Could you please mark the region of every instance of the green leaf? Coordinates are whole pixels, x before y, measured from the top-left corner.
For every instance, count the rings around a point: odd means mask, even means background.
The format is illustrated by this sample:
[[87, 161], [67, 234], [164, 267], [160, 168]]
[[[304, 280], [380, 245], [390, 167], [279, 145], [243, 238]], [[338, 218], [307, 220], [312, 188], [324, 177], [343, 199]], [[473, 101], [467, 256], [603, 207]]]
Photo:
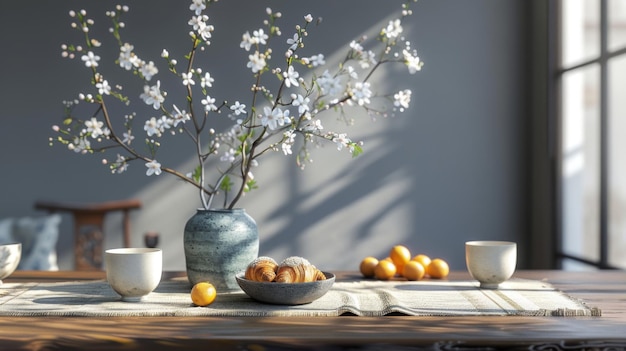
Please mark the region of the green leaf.
[[198, 184], [200, 184], [201, 180], [202, 170], [202, 166], [200, 165], [198, 165], [194, 170], [192, 174], [192, 177], [194, 181]]
[[363, 153], [363, 150], [361, 146], [356, 143], [355, 142], [352, 146], [352, 154], [353, 158], [358, 156], [359, 155]]
[[226, 192], [230, 191], [232, 188], [233, 183], [231, 181], [229, 176], [225, 176], [219, 186], [220, 189]]
[[246, 186], [244, 190], [245, 192], [249, 192], [255, 189], [258, 189], [257, 183], [254, 179], [250, 180], [246, 183]]

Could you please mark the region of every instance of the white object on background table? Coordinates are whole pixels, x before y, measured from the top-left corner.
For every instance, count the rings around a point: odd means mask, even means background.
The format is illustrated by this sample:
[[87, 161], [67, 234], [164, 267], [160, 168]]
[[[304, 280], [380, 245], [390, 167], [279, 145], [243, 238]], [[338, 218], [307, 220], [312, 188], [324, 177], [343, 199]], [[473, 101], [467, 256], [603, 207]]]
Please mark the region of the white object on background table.
[[497, 289], [500, 284], [511, 278], [516, 268], [517, 254], [517, 246], [515, 242], [503, 241], [469, 241], [465, 243], [466, 257], [466, 262], [467, 268], [472, 277], [480, 282], [480, 287], [488, 289]]

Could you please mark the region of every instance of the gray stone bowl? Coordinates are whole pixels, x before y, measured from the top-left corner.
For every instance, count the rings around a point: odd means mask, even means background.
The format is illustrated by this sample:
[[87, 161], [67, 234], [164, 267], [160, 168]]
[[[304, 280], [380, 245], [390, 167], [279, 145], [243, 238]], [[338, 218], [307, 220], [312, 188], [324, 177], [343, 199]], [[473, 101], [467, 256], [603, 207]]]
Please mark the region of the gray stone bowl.
[[298, 305], [310, 303], [326, 294], [335, 282], [335, 275], [328, 272], [323, 272], [328, 279], [313, 282], [295, 283], [259, 282], [245, 279], [245, 275], [243, 272], [236, 275], [236, 280], [240, 287], [248, 296], [257, 301], [271, 304], [284, 305]]
[[0, 244], [0, 284], [2, 284], [2, 280], [10, 276], [16, 269], [21, 259], [21, 255], [22, 247], [21, 243], [11, 243], [9, 244]]

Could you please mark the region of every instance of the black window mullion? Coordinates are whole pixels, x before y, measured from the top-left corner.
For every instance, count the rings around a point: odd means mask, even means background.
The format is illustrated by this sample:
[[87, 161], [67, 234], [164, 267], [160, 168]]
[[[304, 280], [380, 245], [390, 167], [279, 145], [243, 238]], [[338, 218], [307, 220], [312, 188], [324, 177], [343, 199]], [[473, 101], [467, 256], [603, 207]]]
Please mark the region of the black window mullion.
[[608, 226], [609, 219], [608, 208], [609, 163], [608, 158], [609, 149], [608, 118], [608, 7], [607, 0], [600, 0], [600, 109], [599, 113], [600, 123], [600, 201], [599, 241], [600, 268], [609, 268], [608, 255], [608, 244], [609, 239]]
[[563, 218], [562, 209], [562, 184], [561, 177], [562, 169], [561, 162], [562, 148], [561, 144], [562, 138], [562, 132], [561, 103], [562, 101], [561, 90], [562, 73], [560, 67], [562, 48], [561, 50], [562, 35], [560, 31], [562, 10], [560, 1], [556, 0], [550, 0], [548, 3], [548, 14], [549, 18], [548, 25], [549, 44], [547, 52], [548, 68], [550, 73], [548, 76], [548, 99], [547, 103], [548, 113], [548, 143], [551, 173], [552, 203], [552, 212], [555, 217], [552, 221], [552, 236], [553, 260], [554, 268], [561, 269], [563, 265], [562, 251], [564, 235], [562, 231], [563, 226], [562, 223]]

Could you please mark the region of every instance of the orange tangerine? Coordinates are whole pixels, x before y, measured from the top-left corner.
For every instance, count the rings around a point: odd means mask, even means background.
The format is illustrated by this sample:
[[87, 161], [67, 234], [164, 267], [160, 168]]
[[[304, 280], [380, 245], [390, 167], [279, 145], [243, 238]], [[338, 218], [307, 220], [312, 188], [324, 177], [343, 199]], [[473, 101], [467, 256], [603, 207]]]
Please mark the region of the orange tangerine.
[[368, 256], [362, 260], [359, 267], [360, 271], [364, 277], [374, 277], [374, 271], [379, 262], [379, 260], [374, 257], [370, 256]]
[[213, 302], [216, 298], [217, 292], [215, 288], [211, 283], [207, 282], [198, 282], [192, 287], [191, 294], [191, 298], [193, 303], [198, 306], [207, 306]]
[[416, 261], [409, 261], [404, 265], [403, 274], [404, 277], [409, 280], [421, 280], [425, 275], [425, 270], [424, 266], [420, 263]]
[[449, 266], [445, 260], [438, 258], [436, 258], [431, 261], [426, 270], [426, 273], [432, 278], [440, 279], [446, 277], [449, 273]]
[[402, 274], [403, 268], [405, 264], [411, 260], [411, 255], [410, 250], [406, 247], [402, 245], [395, 245], [390, 251], [389, 257], [397, 268], [397, 273]]
[[395, 266], [391, 261], [381, 260], [376, 266], [374, 272], [375, 278], [383, 280], [387, 280], [391, 278], [396, 274], [397, 270]]
[[424, 254], [419, 254], [412, 258], [412, 261], [415, 261], [421, 263], [423, 267], [428, 267], [431, 261], [430, 257]]

